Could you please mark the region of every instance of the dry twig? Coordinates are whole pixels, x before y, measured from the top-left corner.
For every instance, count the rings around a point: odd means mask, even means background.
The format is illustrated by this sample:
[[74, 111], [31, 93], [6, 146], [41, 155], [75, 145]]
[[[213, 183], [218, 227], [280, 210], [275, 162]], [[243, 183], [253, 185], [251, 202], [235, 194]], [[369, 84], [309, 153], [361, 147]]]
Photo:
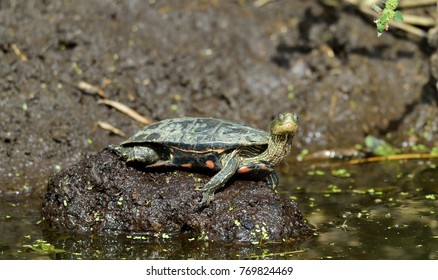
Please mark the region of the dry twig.
[[125, 135], [125, 133], [119, 129], [110, 124], [106, 122], [100, 121], [99, 120], [96, 124], [97, 126], [102, 128], [103, 129], [107, 130], [117, 135], [124, 137]]
[[152, 121], [145, 117], [141, 115], [132, 109], [123, 104], [119, 102], [107, 99], [101, 99], [103, 100], [98, 100], [98, 104], [104, 104], [112, 107], [134, 119], [144, 124], [148, 124], [152, 123]]
[[417, 25], [420, 26], [431, 27], [435, 26], [436, 22], [434, 18], [430, 17], [413, 15], [408, 14], [404, 13], [403, 16], [403, 22], [407, 24]]
[[381, 156], [365, 158], [357, 159], [350, 160], [345, 163], [353, 165], [358, 164], [362, 164], [367, 163], [384, 161], [401, 160], [422, 159], [429, 159], [438, 158], [438, 155], [426, 154], [396, 154], [398, 155]]
[[21, 51], [15, 43], [14, 42], [11, 46], [12, 49], [19, 59], [23, 61], [23, 62], [27, 62], [28, 60], [27, 56], [23, 53]]
[[87, 93], [92, 94], [96, 94], [100, 97], [102, 98], [106, 98], [106, 96], [103, 90], [100, 88], [96, 86], [90, 84], [83, 81], [80, 81], [77, 86], [78, 86], [79, 89]]
[[257, 0], [254, 2], [254, 6], [257, 8], [261, 7], [270, 3], [270, 2], [274, 2], [276, 0]]
[[400, 0], [398, 7], [401, 8], [410, 8], [415, 7], [432, 5], [436, 4], [436, 0]]

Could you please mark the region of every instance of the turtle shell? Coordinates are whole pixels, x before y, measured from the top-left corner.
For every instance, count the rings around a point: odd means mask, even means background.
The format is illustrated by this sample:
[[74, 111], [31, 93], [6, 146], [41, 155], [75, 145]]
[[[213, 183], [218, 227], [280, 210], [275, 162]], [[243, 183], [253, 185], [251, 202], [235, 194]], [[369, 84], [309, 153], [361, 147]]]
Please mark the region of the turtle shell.
[[266, 132], [247, 125], [213, 118], [208, 118], [186, 117], [187, 118], [168, 119], [147, 126], [139, 131], [126, 141], [121, 144], [123, 146], [132, 146], [150, 143], [155, 143], [187, 150], [200, 151], [228, 149], [233, 149], [244, 146], [263, 146], [268, 144], [268, 140], [269, 134]]

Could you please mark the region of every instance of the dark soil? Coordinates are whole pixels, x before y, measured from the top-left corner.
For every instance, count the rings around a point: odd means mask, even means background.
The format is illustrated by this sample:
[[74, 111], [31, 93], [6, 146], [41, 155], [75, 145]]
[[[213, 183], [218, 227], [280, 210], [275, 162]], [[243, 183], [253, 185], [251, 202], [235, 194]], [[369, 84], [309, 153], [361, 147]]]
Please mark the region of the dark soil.
[[237, 180], [232, 182], [216, 194], [215, 198], [207, 208], [201, 209], [199, 202], [202, 196], [201, 188], [209, 181], [209, 176], [177, 171], [162, 173], [148, 172], [128, 166], [114, 154], [106, 150], [96, 155], [88, 155], [80, 162], [52, 177], [49, 184], [43, 207], [43, 214], [48, 227], [66, 231], [84, 233], [150, 233], [183, 234], [208, 240], [241, 242], [282, 241], [304, 239], [312, 235], [312, 231], [304, 221], [301, 213], [294, 202], [282, 199], [264, 182], [258, 182]]
[[[152, 120], [183, 116], [209, 116], [247, 123], [266, 130], [272, 117], [281, 112], [296, 112], [300, 118], [300, 127], [292, 157], [305, 148], [312, 151], [324, 148], [347, 147], [363, 142], [364, 135], [388, 136], [391, 143], [396, 146], [424, 143], [428, 146], [438, 145], [438, 96], [436, 86], [436, 57], [430, 61], [433, 51], [424, 39], [412, 38], [395, 29], [378, 38], [372, 19], [361, 16], [354, 7], [342, 6], [335, 8], [326, 7], [318, 1], [274, 1], [261, 7], [255, 7], [252, 1], [109, 1], [39, 1], [35, 0], [5, 1], [0, 1], [0, 195], [34, 194], [40, 199], [45, 192], [49, 175], [65, 170], [63, 174], [74, 175], [68, 167], [78, 162], [84, 154], [100, 151], [109, 145], [119, 143], [125, 139], [97, 126], [97, 121], [105, 121], [122, 130], [128, 137], [143, 126], [116, 110], [98, 103], [98, 96], [81, 91], [78, 87], [80, 80], [103, 88], [107, 98], [121, 102]], [[104, 222], [96, 222], [94, 214], [83, 209], [74, 209], [72, 218], [61, 212], [53, 212], [53, 226], [80, 231], [170, 229], [178, 231], [183, 229], [203, 230], [207, 212], [188, 218], [177, 210], [167, 223], [164, 217], [141, 219], [131, 212], [133, 224], [127, 227], [127, 221], [118, 220], [116, 209], [128, 207], [130, 212], [136, 209], [133, 205], [117, 204], [117, 186], [113, 185], [101, 199], [102, 206], [111, 206]], [[237, 182], [216, 196], [218, 205], [227, 205], [222, 199], [236, 191], [235, 203], [251, 203], [242, 193], [249, 192], [249, 197], [267, 195], [278, 204], [273, 207], [282, 215], [287, 211], [296, 213], [294, 206], [285, 204], [262, 183]], [[78, 195], [85, 200], [73, 205], [75, 197], [67, 190], [57, 189], [67, 183], [81, 184], [69, 180], [86, 177], [58, 177], [51, 180], [52, 188], [67, 197], [67, 205], [85, 206], [88, 193], [90, 202], [97, 203], [96, 189], [90, 194], [86, 188]], [[184, 198], [173, 195], [172, 202], [155, 207], [179, 207], [183, 201], [190, 213], [199, 194], [190, 190]], [[142, 180], [175, 180], [175, 176], [191, 178], [182, 173], [152, 174], [132, 178], [132, 184], [140, 184]], [[101, 187], [104, 182], [111, 183], [112, 169], [95, 176], [89, 168], [90, 181]], [[231, 223], [226, 226], [237, 239], [245, 240], [247, 232], [237, 232]], [[137, 192], [145, 197], [149, 196], [138, 188], [130, 192], [123, 188], [125, 197], [132, 199]], [[137, 172], [107, 158], [109, 162], [125, 172]], [[209, 233], [225, 238], [218, 228], [208, 228]], [[48, 195], [50, 203], [63, 203], [63, 197], [53, 197]], [[291, 227], [276, 237], [294, 236]], [[233, 219], [216, 222], [223, 227]], [[63, 205], [52, 205], [53, 209], [62, 209]], [[146, 212], [151, 207], [139, 204]], [[101, 153], [89, 157], [102, 157]]]

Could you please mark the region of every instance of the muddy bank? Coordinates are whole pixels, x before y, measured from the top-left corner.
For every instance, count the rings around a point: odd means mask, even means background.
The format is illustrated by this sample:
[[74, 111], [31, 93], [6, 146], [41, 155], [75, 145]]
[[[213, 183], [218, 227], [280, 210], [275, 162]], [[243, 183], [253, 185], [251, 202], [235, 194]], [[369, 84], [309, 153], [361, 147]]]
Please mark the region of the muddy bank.
[[429, 49], [422, 41], [406, 37], [402, 32], [396, 31], [377, 38], [373, 21], [361, 16], [352, 7], [346, 6], [335, 9], [321, 5], [319, 1], [276, 1], [256, 8], [251, 1], [92, 1], [49, 1], [0, 1], [0, 85], [0, 191], [1, 195], [43, 192], [49, 175], [66, 168], [79, 160], [82, 154], [92, 151], [96, 152], [109, 145], [119, 143], [124, 139], [96, 126], [97, 121], [107, 121], [130, 136], [143, 125], [98, 102], [99, 97], [83, 93], [77, 86], [81, 80], [103, 88], [107, 98], [122, 102], [152, 120], [183, 116], [209, 116], [244, 122], [265, 130], [272, 117], [281, 112], [296, 112], [300, 117], [300, 130], [297, 136], [297, 153], [304, 148], [312, 150], [328, 147], [345, 147], [361, 142], [367, 133], [382, 137], [390, 132], [393, 145], [423, 143], [436, 146], [438, 121], [436, 81], [430, 74]]
[[264, 182], [233, 180], [224, 188], [218, 192], [209, 207], [200, 210], [201, 190], [211, 176], [170, 170], [156, 174], [157, 170], [147, 172], [141, 167], [130, 167], [110, 151], [105, 150], [97, 154], [86, 156], [83, 160], [62, 172], [51, 177], [43, 207], [43, 214], [46, 223], [50, 228], [68, 232], [89, 233], [140, 233], [160, 235], [161, 233], [170, 234], [183, 234], [191, 238], [229, 242], [288, 241], [304, 239], [312, 236], [312, 231], [305, 221], [295, 202], [282, 198]]

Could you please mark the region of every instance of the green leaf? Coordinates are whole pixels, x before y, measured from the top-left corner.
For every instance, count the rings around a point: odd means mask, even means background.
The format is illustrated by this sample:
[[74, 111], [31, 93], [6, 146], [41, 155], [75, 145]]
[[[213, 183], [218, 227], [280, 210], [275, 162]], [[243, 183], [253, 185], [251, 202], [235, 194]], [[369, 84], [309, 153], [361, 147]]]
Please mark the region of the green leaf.
[[396, 11], [394, 16], [394, 20], [398, 22], [402, 22], [403, 21], [403, 17], [401, 12], [400, 11]]
[[368, 135], [365, 139], [364, 141], [367, 148], [372, 151], [373, 154], [377, 156], [386, 156], [396, 154], [398, 151], [398, 149], [394, 148], [389, 144], [383, 140], [375, 137], [371, 135]]

